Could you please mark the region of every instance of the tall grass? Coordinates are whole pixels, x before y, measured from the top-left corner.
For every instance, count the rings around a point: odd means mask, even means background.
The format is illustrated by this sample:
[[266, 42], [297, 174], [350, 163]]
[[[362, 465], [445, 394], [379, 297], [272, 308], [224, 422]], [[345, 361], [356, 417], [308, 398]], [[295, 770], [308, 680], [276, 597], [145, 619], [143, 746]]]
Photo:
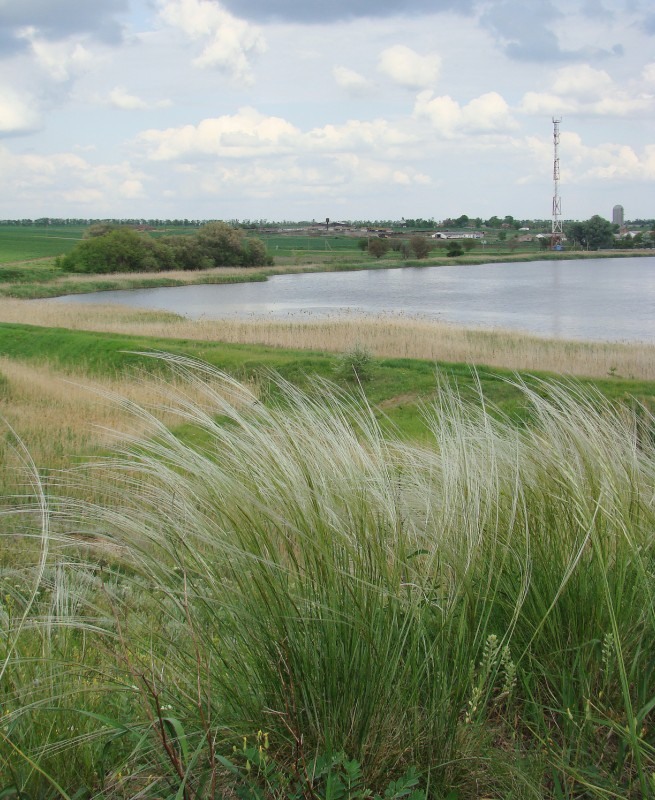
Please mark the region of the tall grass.
[[[322, 382], [308, 395], [280, 381], [276, 401], [264, 404], [246, 388], [202, 365], [170, 357], [171, 368], [204, 401], [198, 405], [187, 390], [172, 392], [166, 410], [203, 433], [199, 447], [184, 441], [155, 419], [149, 419], [152, 435], [62, 481], [60, 496], [92, 496], [98, 484], [105, 486], [103, 503], [57, 500], [52, 507], [52, 545], [41, 586], [47, 598], [27, 605], [23, 592], [13, 603], [29, 610], [30, 627], [17, 629], [5, 612], [8, 686], [0, 739], [12, 743], [0, 751], [20, 787], [56, 791], [30, 764], [37, 764], [69, 795], [84, 785], [107, 796], [223, 796], [243, 740], [270, 744], [260, 755], [291, 783], [309, 779], [316, 754], [343, 752], [363, 765], [369, 786], [382, 786], [413, 764], [431, 797], [648, 797], [653, 793], [655, 609], [653, 601], [655, 494], [653, 419], [645, 411], [637, 416], [558, 384], [522, 389], [535, 423], [519, 428], [444, 388], [425, 416], [432, 443], [414, 446], [383, 433], [367, 403]], [[59, 633], [74, 631], [79, 652], [56, 646]], [[65, 705], [70, 734], [53, 723], [58, 706]], [[42, 670], [51, 675], [42, 691], [33, 679]], [[75, 548], [81, 537], [96, 542], [91, 552]], [[38, 737], [26, 723], [25, 696], [31, 721], [37, 720]], [[250, 763], [249, 782], [263, 776]]]
[[[616, 343], [550, 339], [504, 330], [467, 329], [459, 326], [408, 317], [342, 317], [313, 321], [255, 319], [239, 320], [191, 320], [172, 313], [105, 305], [74, 305], [31, 302], [29, 306], [29, 321], [36, 325], [160, 337], [244, 344], [258, 344], [282, 348], [319, 350], [342, 353], [352, 348], [354, 342], [364, 342], [371, 353], [379, 357], [424, 359], [481, 364], [518, 370], [543, 371], [597, 378], [606, 377], [655, 380], [655, 345], [647, 343]], [[23, 301], [2, 299], [0, 303], [0, 322], [25, 322], [26, 308]]]

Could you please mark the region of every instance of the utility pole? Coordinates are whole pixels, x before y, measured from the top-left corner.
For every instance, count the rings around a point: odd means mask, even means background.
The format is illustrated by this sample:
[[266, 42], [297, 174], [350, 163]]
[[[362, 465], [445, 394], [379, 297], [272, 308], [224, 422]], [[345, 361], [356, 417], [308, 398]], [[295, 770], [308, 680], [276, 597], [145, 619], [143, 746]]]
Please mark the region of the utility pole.
[[553, 182], [554, 186], [552, 204], [551, 249], [561, 249], [561, 242], [563, 238], [563, 232], [561, 216], [561, 198], [559, 193], [560, 173], [559, 146], [560, 139], [559, 126], [561, 120], [554, 117], [552, 118], [553, 126], [554, 160], [553, 165]]

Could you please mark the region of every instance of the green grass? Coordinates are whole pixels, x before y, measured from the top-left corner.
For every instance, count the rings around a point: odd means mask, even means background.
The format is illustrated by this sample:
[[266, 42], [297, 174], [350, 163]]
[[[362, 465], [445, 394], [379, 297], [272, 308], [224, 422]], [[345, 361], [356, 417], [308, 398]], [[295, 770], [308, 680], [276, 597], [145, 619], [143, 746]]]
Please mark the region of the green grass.
[[[645, 798], [653, 795], [655, 606], [652, 583], [655, 560], [655, 460], [647, 416], [638, 421], [592, 394], [543, 383], [512, 386], [529, 412], [529, 427], [490, 415], [481, 397], [470, 401], [443, 385], [428, 410], [421, 445], [386, 434], [363, 402], [320, 380], [302, 391], [278, 379], [263, 403], [227, 375], [173, 356], [164, 363], [196, 386], [208, 381], [204, 407], [171, 396], [183, 423], [204, 432], [199, 447], [160, 425], [155, 435], [50, 486], [40, 529], [23, 515], [22, 529], [40, 546], [31, 568], [25, 554], [6, 564], [0, 622], [4, 631], [4, 715], [0, 721], [0, 765], [23, 797], [70, 797], [78, 791], [107, 798], [142, 797], [227, 797], [235, 779], [247, 797], [293, 797], [294, 787], [305, 786], [304, 797], [337, 797], [309, 790], [316, 757], [330, 753], [341, 776], [344, 757], [360, 764], [365, 785], [381, 790], [414, 766], [423, 791], [436, 800], [480, 798]], [[77, 496], [104, 496], [103, 503], [69, 501], [70, 480]], [[34, 552], [28, 540], [13, 536], [14, 554]]]
[[15, 226], [1, 225], [0, 230], [0, 264], [52, 257], [70, 252], [78, 242], [82, 239], [84, 228], [80, 226]]
[[[335, 380], [341, 375], [341, 384], [354, 387], [353, 381], [344, 381], [338, 355], [302, 350], [297, 351], [254, 345], [234, 345], [222, 343], [133, 336], [11, 324], [0, 324], [0, 354], [15, 359], [51, 363], [59, 368], [87, 372], [90, 376], [117, 375], [128, 369], [157, 369], [158, 362], [134, 354], [138, 352], [166, 352], [196, 358], [246, 381], [267, 382], [267, 374], [274, 372], [298, 386], [303, 386], [314, 376]], [[436, 387], [436, 365], [432, 361], [413, 359], [379, 359], [371, 360], [369, 378], [362, 387], [370, 403], [383, 408], [385, 417], [408, 437], [417, 436], [423, 432], [421, 402], [433, 398]], [[479, 385], [489, 401], [501, 413], [522, 421], [528, 416], [522, 393], [511, 382], [512, 372], [479, 364], [476, 374], [467, 364], [440, 364], [441, 380], [456, 386], [464, 399], [470, 399], [476, 395]], [[631, 397], [651, 408], [655, 403], [655, 382], [609, 378], [605, 380], [580, 381], [580, 385], [592, 387], [611, 401], [628, 402]]]

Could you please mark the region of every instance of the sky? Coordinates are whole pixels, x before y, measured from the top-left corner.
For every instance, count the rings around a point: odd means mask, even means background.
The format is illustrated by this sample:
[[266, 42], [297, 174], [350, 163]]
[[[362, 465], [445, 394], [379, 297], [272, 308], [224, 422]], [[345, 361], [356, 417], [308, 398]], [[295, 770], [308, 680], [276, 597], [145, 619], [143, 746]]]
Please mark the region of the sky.
[[655, 218], [655, 8], [651, 0], [213, 0], [0, 0], [0, 218], [74, 217], [305, 220], [341, 220], [468, 217], [550, 218], [553, 192], [553, 117], [560, 120], [560, 194], [563, 219], [611, 218], [613, 205], [624, 205], [626, 219]]

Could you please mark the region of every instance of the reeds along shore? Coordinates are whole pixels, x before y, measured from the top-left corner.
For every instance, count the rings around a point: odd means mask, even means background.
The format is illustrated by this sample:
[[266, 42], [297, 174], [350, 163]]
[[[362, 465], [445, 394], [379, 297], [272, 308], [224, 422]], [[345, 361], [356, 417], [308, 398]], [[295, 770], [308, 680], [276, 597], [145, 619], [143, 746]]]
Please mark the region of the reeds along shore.
[[[655, 345], [644, 343], [611, 343], [548, 339], [514, 332], [471, 329], [413, 318], [394, 317], [358, 318], [339, 317], [321, 321], [282, 321], [255, 319], [218, 321], [206, 320], [193, 321], [172, 314], [111, 306], [64, 305], [34, 301], [30, 303], [30, 324], [161, 337], [262, 345], [285, 348], [343, 352], [360, 342], [375, 356], [390, 358], [414, 358], [487, 365], [522, 371], [544, 371], [592, 378], [619, 377], [641, 380], [655, 380]], [[0, 322], [25, 322], [25, 308], [23, 301], [0, 300]]]
[[655, 460], [652, 415], [634, 415], [556, 384], [520, 388], [533, 411], [529, 427], [491, 418], [482, 403], [466, 403], [444, 388], [425, 418], [432, 440], [414, 446], [383, 433], [366, 404], [323, 382], [306, 394], [280, 381], [275, 404], [262, 404], [246, 387], [202, 365], [170, 358], [177, 385], [164, 407], [200, 435], [195, 446], [153, 418], [149, 439], [126, 444], [116, 455], [59, 478], [41, 502], [41, 527], [26, 525], [2, 537], [15, 556], [3, 561], [2, 633], [3, 715], [0, 719], [0, 772], [31, 797], [88, 791], [100, 797], [230, 797], [236, 782], [247, 797], [290, 797], [303, 786], [307, 797], [326, 797], [315, 756], [341, 753], [360, 764], [367, 786], [381, 790], [411, 767], [419, 771], [421, 792], [436, 799], [653, 797], [655, 762], [653, 659], [655, 651]]

